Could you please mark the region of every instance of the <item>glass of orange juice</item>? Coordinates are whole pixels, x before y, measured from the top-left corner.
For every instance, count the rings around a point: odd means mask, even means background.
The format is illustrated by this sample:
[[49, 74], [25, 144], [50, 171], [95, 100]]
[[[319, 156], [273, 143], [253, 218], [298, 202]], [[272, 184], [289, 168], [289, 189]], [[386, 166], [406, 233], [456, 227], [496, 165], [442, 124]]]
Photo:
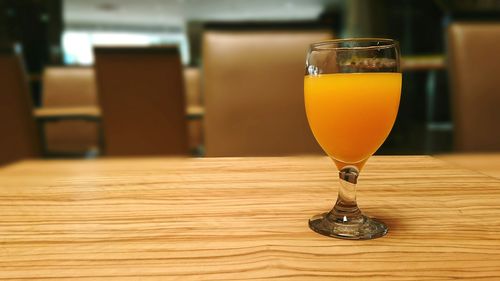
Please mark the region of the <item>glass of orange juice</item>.
[[384, 236], [389, 228], [381, 221], [364, 215], [357, 206], [356, 197], [356, 185], [359, 173], [370, 156], [375, 153], [385, 140], [391, 130], [396, 118], [399, 106], [402, 80], [399, 63], [400, 53], [397, 41], [389, 39], [363, 38], [361, 39], [342, 39], [313, 43], [308, 50], [304, 83], [305, 104], [308, 121], [315, 138], [323, 149], [334, 162], [339, 170], [340, 186], [336, 203], [331, 211], [312, 217], [309, 221], [310, 228], [319, 234], [344, 239], [371, 239]]

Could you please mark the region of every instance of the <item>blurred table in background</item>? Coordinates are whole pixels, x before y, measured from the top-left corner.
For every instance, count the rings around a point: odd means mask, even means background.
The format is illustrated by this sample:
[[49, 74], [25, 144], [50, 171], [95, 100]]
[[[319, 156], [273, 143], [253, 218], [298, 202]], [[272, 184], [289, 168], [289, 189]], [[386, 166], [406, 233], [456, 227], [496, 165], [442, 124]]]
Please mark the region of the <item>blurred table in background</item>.
[[187, 118], [190, 120], [203, 119], [205, 112], [205, 110], [203, 106], [199, 105], [191, 105], [187, 107]]
[[473, 154], [469, 153], [457, 154], [450, 154], [436, 155], [435, 157], [437, 158], [458, 166], [485, 174], [486, 175], [500, 179], [500, 152], [488, 154], [486, 153], [481, 153]]
[[39, 108], [34, 110], [34, 115], [37, 120], [50, 121], [54, 121], [74, 119], [85, 120], [96, 121], [100, 120], [101, 113], [99, 108], [95, 106], [80, 106], [78, 107], [51, 107]]
[[365, 212], [386, 222], [391, 227], [387, 236], [370, 241], [351, 241], [324, 237], [309, 230], [307, 221], [313, 215], [331, 208], [337, 193], [337, 171], [328, 157], [222, 158], [131, 158], [88, 160], [42, 160], [21, 162], [0, 169], [0, 246], [0, 279], [48, 279], [185, 280], [250, 280], [270, 278], [280, 280], [331, 280], [335, 279], [364, 280], [403, 280], [500, 279], [500, 205], [500, 180], [426, 156], [376, 156], [368, 161], [359, 181], [359, 203]]
[[[96, 106], [81, 106], [79, 107], [51, 107], [39, 108], [34, 110], [34, 115], [36, 119], [41, 120], [47, 121], [66, 120], [71, 119], [96, 120], [100, 120], [101, 114], [100, 109]], [[197, 119], [202, 119], [204, 114], [204, 106], [192, 106], [187, 107], [186, 111], [186, 115], [188, 119], [192, 120]]]
[[[77, 107], [44, 107], [36, 109], [33, 112], [37, 124], [43, 151], [43, 155], [48, 156], [79, 157], [77, 156], [90, 157], [95, 157], [97, 153], [94, 151], [90, 151], [82, 155], [81, 153], [68, 153], [52, 152], [47, 150], [47, 145], [46, 141], [45, 128], [44, 124], [48, 122], [55, 122], [67, 120], [83, 120], [93, 122], [100, 124], [101, 120], [101, 112], [99, 106], [79, 106]], [[204, 116], [204, 107], [199, 105], [189, 105], [186, 109], [186, 118], [193, 122], [200, 122]], [[191, 141], [190, 145], [195, 146], [193, 154], [197, 156], [200, 154], [198, 146], [202, 145], [198, 139], [194, 141]], [[98, 133], [99, 146], [102, 147], [103, 144], [102, 133], [99, 128]], [[192, 129], [189, 133], [193, 134]], [[191, 136], [196, 138], [197, 136]]]
[[401, 70], [404, 71], [433, 70], [440, 70], [446, 68], [446, 61], [444, 55], [423, 55], [419, 56], [403, 56], [401, 59]]

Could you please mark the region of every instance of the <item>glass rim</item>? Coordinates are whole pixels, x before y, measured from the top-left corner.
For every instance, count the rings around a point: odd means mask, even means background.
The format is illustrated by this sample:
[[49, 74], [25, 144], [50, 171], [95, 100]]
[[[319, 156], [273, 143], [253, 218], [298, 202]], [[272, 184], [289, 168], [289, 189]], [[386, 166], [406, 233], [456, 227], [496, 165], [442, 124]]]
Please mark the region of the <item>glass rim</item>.
[[[371, 50], [378, 49], [399, 48], [399, 43], [396, 39], [382, 38], [373, 38], [367, 37], [365, 38], [350, 38], [336, 39], [324, 40], [311, 43], [309, 49], [311, 50], [320, 51], [343, 50]], [[361, 46], [352, 46], [348, 47], [344, 46], [338, 46], [338, 44], [346, 42], [360, 43], [364, 42], [382, 43], [385, 43], [381, 45]]]

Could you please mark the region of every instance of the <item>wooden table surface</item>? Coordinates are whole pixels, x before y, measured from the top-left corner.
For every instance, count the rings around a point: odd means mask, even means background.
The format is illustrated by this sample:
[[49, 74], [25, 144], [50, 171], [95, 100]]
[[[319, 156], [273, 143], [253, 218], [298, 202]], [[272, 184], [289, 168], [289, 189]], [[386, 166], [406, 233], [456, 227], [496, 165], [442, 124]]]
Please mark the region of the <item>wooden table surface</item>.
[[470, 153], [450, 154], [436, 155], [435, 157], [437, 158], [458, 166], [464, 168], [482, 173], [486, 175], [500, 179], [500, 153]]
[[27, 161], [0, 168], [0, 279], [149, 280], [244, 280], [272, 278], [276, 280], [362, 280], [500, 280], [500, 180], [427, 156], [399, 157], [379, 156], [369, 161], [359, 180], [358, 201], [364, 211], [385, 221], [390, 227], [389, 235], [375, 240], [351, 241], [323, 237], [309, 230], [306, 222], [310, 216], [330, 208], [336, 196], [337, 178], [333, 163], [325, 157], [164, 159], [126, 159]]
[[[37, 119], [50, 120], [73, 119], [91, 119], [98, 120], [101, 116], [101, 112], [99, 107], [95, 106], [81, 106], [77, 107], [45, 107], [39, 108], [34, 110], [34, 115]], [[193, 119], [198, 119], [203, 117], [204, 113], [204, 107], [202, 106], [191, 105], [186, 108], [186, 113], [188, 118]]]

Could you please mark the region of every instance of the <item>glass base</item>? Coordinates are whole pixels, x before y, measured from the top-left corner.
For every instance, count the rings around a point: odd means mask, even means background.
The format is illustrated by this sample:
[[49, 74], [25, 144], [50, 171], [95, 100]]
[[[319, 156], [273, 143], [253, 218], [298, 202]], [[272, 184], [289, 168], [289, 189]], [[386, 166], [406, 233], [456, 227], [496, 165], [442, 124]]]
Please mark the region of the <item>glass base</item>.
[[347, 219], [346, 217], [340, 218], [332, 214], [332, 212], [328, 212], [312, 217], [309, 221], [309, 227], [314, 231], [322, 235], [343, 239], [362, 240], [372, 239], [384, 236], [388, 231], [388, 227], [382, 222], [361, 214], [355, 219]]

